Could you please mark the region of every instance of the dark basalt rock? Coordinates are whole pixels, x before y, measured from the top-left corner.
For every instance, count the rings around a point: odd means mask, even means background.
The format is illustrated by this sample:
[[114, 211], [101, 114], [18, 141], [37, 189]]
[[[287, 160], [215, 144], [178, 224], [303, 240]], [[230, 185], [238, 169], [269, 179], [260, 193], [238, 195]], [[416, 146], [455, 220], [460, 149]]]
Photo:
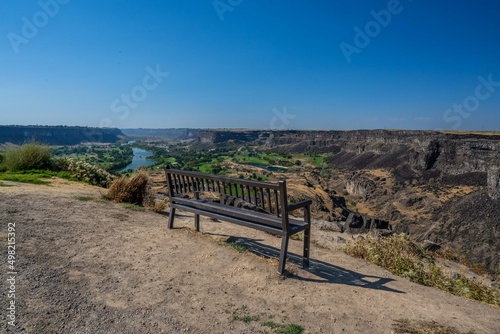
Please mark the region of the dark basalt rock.
[[348, 233], [353, 234], [367, 233], [372, 231], [379, 230], [390, 231], [390, 226], [389, 222], [374, 218], [368, 217], [355, 213], [350, 212], [344, 226], [344, 232]]

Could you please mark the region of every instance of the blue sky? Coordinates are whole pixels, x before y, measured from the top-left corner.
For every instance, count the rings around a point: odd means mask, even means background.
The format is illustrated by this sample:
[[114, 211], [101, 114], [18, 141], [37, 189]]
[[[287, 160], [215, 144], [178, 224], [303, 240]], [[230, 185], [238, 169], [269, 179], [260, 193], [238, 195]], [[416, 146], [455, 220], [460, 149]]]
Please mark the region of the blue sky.
[[0, 2], [0, 124], [26, 124], [103, 126], [123, 128], [152, 127], [295, 129], [372, 129], [377, 128], [483, 130], [500, 130], [500, 1], [426, 1], [422, 0], [358, 1], [296, 0], [292, 1], [224, 0], [130, 1], [106, 0], [17, 0]]

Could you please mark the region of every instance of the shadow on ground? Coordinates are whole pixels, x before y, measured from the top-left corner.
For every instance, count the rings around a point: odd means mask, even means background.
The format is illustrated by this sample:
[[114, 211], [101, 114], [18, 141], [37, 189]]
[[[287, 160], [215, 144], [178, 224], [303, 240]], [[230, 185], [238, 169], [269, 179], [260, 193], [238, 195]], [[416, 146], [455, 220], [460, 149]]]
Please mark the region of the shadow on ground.
[[[341, 284], [396, 293], [406, 293], [386, 286], [386, 284], [395, 280], [391, 278], [368, 275], [363, 274], [334, 265], [326, 262], [311, 258], [310, 261], [310, 267], [303, 269], [316, 277], [309, 277], [301, 276], [300, 272], [292, 274], [287, 272], [288, 278], [317, 283], [322, 283]], [[279, 258], [280, 249], [260, 243], [261, 240], [242, 237], [237, 237], [219, 234], [209, 233], [205, 234], [228, 237], [226, 242], [236, 244], [245, 248], [250, 252], [263, 257], [276, 259]], [[302, 265], [302, 256], [289, 252], [287, 259], [287, 264], [292, 263], [300, 268]]]

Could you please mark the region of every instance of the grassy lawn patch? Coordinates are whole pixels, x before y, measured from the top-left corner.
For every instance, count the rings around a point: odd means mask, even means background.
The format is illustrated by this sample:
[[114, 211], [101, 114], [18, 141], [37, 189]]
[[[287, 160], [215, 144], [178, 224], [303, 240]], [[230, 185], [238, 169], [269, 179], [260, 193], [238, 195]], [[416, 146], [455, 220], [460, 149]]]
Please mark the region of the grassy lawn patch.
[[322, 167], [325, 165], [326, 161], [326, 155], [324, 154], [316, 154], [312, 155], [308, 154], [294, 154], [293, 157], [295, 159], [304, 159], [308, 160], [311, 164], [317, 167]]
[[26, 170], [28, 171], [5, 172], [0, 172], [0, 180], [16, 182], [35, 184], [40, 184], [45, 185], [50, 183], [44, 179], [52, 178], [53, 177], [57, 177], [65, 179], [72, 180], [72, 179], [67, 172], [57, 172], [46, 170]]

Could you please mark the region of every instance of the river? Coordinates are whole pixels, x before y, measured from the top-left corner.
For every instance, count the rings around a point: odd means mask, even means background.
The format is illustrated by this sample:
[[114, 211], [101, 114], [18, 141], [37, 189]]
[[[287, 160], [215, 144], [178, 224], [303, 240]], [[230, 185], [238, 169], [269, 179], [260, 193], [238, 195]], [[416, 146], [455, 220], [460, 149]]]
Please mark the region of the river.
[[246, 163], [246, 165], [250, 165], [251, 166], [260, 168], [273, 172], [281, 172], [279, 173], [286, 172], [288, 169], [286, 167], [276, 166], [270, 166], [257, 163]]
[[147, 157], [151, 157], [154, 154], [150, 152], [142, 149], [137, 148], [133, 148], [133, 158], [131, 163], [119, 171], [120, 172], [124, 172], [130, 169], [135, 170], [140, 167], [144, 167], [149, 166], [155, 164], [155, 160], [148, 160]]

